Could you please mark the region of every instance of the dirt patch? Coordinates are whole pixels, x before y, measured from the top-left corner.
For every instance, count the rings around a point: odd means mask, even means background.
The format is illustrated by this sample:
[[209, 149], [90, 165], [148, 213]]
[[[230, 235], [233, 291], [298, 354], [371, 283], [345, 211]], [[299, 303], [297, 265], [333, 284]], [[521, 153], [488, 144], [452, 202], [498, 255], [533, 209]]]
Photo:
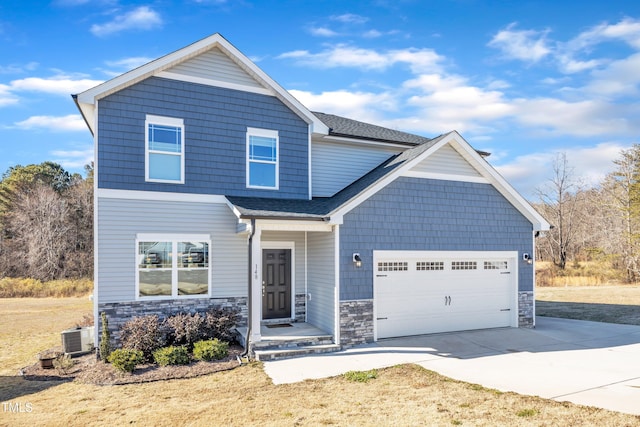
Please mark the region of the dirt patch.
[[160, 367], [154, 364], [139, 365], [131, 374], [119, 372], [110, 364], [97, 360], [95, 354], [90, 354], [74, 358], [74, 365], [67, 370], [53, 369], [44, 369], [40, 366], [39, 362], [21, 369], [21, 374], [26, 380], [35, 381], [73, 381], [86, 384], [105, 385], [118, 385], [144, 383], [167, 380], [192, 378], [217, 372], [230, 370], [239, 367], [238, 356], [243, 352], [243, 348], [237, 345], [229, 345], [229, 355], [225, 358], [217, 361], [207, 362], [193, 362], [189, 365]]

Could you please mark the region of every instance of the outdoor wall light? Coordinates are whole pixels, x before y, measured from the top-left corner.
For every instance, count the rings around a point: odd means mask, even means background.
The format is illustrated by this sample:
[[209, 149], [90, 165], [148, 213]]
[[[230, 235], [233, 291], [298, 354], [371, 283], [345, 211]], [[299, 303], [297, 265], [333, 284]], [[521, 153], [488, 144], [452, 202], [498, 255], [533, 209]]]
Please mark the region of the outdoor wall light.
[[532, 264], [533, 262], [533, 260], [529, 253], [523, 253], [523, 261], [524, 261], [528, 264]]
[[362, 267], [362, 261], [359, 253], [353, 253], [353, 257], [352, 257], [355, 267], [358, 268]]

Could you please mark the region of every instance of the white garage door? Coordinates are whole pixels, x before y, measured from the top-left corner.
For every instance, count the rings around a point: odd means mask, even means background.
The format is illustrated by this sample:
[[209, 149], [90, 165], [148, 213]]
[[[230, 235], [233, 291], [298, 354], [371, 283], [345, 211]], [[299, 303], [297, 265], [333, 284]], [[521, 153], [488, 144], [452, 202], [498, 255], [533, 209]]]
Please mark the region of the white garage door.
[[376, 338], [382, 338], [464, 330], [517, 326], [517, 252], [442, 252], [420, 251], [374, 251], [374, 302], [376, 322]]

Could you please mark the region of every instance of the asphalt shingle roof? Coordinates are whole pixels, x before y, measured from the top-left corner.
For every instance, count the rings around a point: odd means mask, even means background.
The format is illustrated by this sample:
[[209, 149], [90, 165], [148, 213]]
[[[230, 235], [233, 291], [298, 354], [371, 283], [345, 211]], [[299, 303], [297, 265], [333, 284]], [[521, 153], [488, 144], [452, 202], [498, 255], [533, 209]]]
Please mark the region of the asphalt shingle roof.
[[442, 136], [425, 142], [390, 158], [368, 173], [331, 197], [315, 198], [308, 200], [226, 196], [228, 200], [232, 203], [244, 218], [304, 219], [311, 220], [327, 220], [330, 214], [354, 198], [386, 177], [399, 167], [416, 158], [438, 142]]
[[429, 141], [431, 139], [416, 135], [362, 122], [344, 117], [318, 112], [312, 113], [321, 120], [329, 129], [329, 135], [371, 140], [396, 143], [408, 145], [418, 145]]

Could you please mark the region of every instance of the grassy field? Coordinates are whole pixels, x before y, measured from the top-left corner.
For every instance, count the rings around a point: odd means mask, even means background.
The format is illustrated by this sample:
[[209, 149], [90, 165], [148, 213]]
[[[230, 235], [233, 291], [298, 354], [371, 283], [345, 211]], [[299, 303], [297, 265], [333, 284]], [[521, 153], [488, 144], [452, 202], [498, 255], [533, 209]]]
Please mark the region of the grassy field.
[[98, 386], [75, 383], [26, 381], [17, 375], [17, 369], [33, 362], [38, 351], [59, 344], [59, 332], [81, 319], [91, 309], [87, 298], [65, 298], [61, 299], [0, 299], [0, 367], [0, 425], [20, 426], [53, 425], [125, 425], [174, 426], [178, 425], [205, 426], [231, 425], [270, 426], [325, 425], [394, 425], [502, 425], [506, 426], [549, 425], [640, 425], [640, 418], [603, 410], [486, 389], [477, 385], [455, 381], [413, 365], [404, 365], [378, 371], [377, 378], [364, 382], [352, 381], [342, 376], [287, 385], [273, 385], [259, 363], [242, 366], [233, 370], [190, 379], [121, 386]]
[[640, 325], [640, 286], [634, 285], [619, 285], [617, 286], [578, 286], [556, 287], [537, 287], [536, 292], [536, 315], [576, 319], [589, 320], [602, 322]]

